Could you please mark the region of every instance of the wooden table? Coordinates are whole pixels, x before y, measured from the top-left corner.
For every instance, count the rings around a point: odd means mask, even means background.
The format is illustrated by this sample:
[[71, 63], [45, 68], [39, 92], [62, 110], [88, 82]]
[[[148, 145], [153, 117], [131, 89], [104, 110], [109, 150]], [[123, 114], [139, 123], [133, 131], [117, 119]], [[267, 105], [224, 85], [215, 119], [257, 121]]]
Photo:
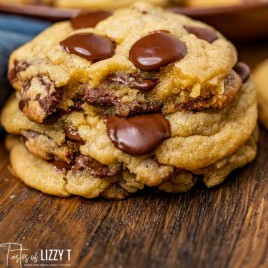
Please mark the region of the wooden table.
[[[258, 156], [256, 160], [248, 166], [233, 173], [225, 183], [218, 187], [209, 190], [204, 187], [197, 188], [186, 194], [169, 195], [164, 193], [155, 194], [150, 192], [122, 201], [88, 200], [76, 197], [72, 197], [64, 199], [48, 196], [27, 187], [12, 176], [8, 167], [8, 154], [0, 142], [0, 243], [15, 243], [22, 244], [28, 255], [38, 254], [38, 263], [47, 264], [68, 264], [72, 267], [109, 267], [113, 268], [150, 267], [207, 267], [244, 267], [255, 268], [268, 267], [268, 144], [267, 131], [261, 129], [261, 136]], [[252, 66], [268, 55], [268, 48], [267, 43], [260, 46], [243, 46], [240, 50], [242, 59], [249, 61]], [[62, 261], [41, 261], [41, 251], [51, 249], [71, 249], [69, 262], [67, 251], [64, 252], [64, 257]], [[6, 267], [6, 247], [0, 247], [0, 267]], [[15, 262], [10, 260], [11, 267], [20, 267]]]

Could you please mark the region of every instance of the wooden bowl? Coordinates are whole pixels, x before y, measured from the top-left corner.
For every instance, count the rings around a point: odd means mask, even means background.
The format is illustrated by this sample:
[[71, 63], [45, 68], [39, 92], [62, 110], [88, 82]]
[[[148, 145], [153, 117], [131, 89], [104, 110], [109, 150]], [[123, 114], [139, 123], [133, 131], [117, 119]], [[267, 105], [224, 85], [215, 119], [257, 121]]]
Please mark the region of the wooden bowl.
[[[239, 40], [240, 41], [249, 40], [268, 37], [268, 3], [264, 3], [262, 4], [252, 4], [222, 7], [204, 8], [171, 8], [172, 12], [183, 14], [204, 22], [214, 27], [225, 35], [228, 39], [235, 41]], [[4, 13], [24, 15], [41, 19], [44, 19], [55, 22], [69, 19], [80, 12], [78, 9], [65, 9], [45, 6], [9, 4], [0, 4], [0, 12]]]
[[172, 8], [173, 12], [183, 14], [193, 18], [204, 22], [214, 27], [218, 30], [224, 35], [231, 40], [238, 41], [268, 38], [268, 3], [264, 3], [262, 4], [242, 5], [221, 7], [205, 8]]

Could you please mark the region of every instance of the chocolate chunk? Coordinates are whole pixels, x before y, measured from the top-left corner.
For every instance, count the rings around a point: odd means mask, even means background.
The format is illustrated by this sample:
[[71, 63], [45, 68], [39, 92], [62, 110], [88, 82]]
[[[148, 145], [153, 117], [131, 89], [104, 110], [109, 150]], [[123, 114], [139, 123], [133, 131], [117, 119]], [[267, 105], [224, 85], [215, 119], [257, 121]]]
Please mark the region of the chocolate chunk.
[[74, 30], [84, 28], [94, 27], [101, 21], [107, 18], [113, 14], [111, 12], [103, 11], [96, 11], [94, 12], [89, 12], [80, 14], [77, 16], [72, 18], [71, 21], [72, 26]]
[[133, 82], [133, 88], [140, 90], [147, 91], [149, 91], [155, 87], [158, 82], [158, 80], [151, 80], [145, 79], [147, 80], [137, 80]]
[[99, 162], [96, 160], [90, 157], [82, 155], [80, 155], [76, 158], [75, 163], [75, 164], [73, 167], [73, 172], [75, 173], [80, 172], [86, 170], [93, 176], [97, 177], [110, 176], [114, 176], [119, 170], [120, 169], [113, 168], [109, 168], [109, 166], [104, 165]]
[[155, 71], [169, 64], [177, 61], [183, 58], [187, 53], [185, 45], [178, 39], [169, 34], [161, 32], [157, 32], [159, 33], [154, 33], [144, 37], [136, 42], [132, 47], [129, 54], [129, 57], [136, 67], [140, 68], [143, 71]]
[[68, 162], [62, 161], [51, 161], [50, 164], [51, 164], [57, 168], [62, 171], [65, 170], [71, 170], [72, 167], [71, 164], [66, 163]]
[[145, 102], [133, 101], [128, 103], [122, 102], [117, 97], [112, 94], [112, 92], [106, 89], [102, 88], [96, 88], [94, 89], [86, 89], [84, 94], [84, 98], [87, 103], [91, 105], [108, 106], [115, 106], [115, 114], [122, 117], [126, 117], [132, 115], [147, 113], [155, 113], [160, 111], [162, 106], [162, 104], [158, 102]]
[[22, 86], [22, 94], [24, 97], [26, 93], [27, 94], [28, 91], [31, 86], [31, 80], [25, 80], [27, 81], [23, 81]]
[[150, 114], [148, 115], [142, 115], [133, 117], [126, 119], [121, 118], [117, 117], [112, 117], [108, 118], [107, 123], [107, 133], [110, 138], [115, 146], [119, 149], [131, 155], [140, 155], [150, 153], [156, 149], [165, 139], [169, 138], [171, 134], [169, 122], [165, 118], [162, 114]]
[[61, 46], [70, 54], [74, 54], [87, 60], [95, 62], [103, 60], [112, 57], [114, 53], [114, 46], [113, 42], [109, 39], [105, 37], [91, 33], [81, 33], [72, 35], [60, 42]]
[[59, 111], [55, 112], [55, 113], [48, 116], [46, 116], [48, 117], [44, 119], [43, 124], [47, 125], [51, 125], [55, 123], [64, 113], [62, 111]]
[[74, 98], [76, 99], [73, 99], [74, 106], [72, 108], [71, 106], [71, 111], [83, 111], [82, 106], [84, 104], [84, 100], [79, 98]]
[[8, 78], [11, 83], [14, 83], [17, 79], [17, 75], [18, 73], [26, 70], [30, 65], [28, 62], [24, 61], [19, 61], [15, 60], [14, 62], [14, 66], [11, 70], [8, 75]]
[[156, 113], [161, 111], [162, 105], [161, 103], [157, 102], [145, 102], [134, 101], [127, 103], [119, 102], [116, 106], [116, 114], [121, 117], [126, 117], [135, 115], [139, 114], [150, 113]]
[[103, 88], [95, 88], [91, 89], [86, 89], [84, 94], [84, 98], [87, 103], [92, 105], [110, 106], [114, 105], [118, 102], [116, 97], [108, 90]]
[[19, 104], [19, 108], [22, 112], [24, 108], [26, 105], [27, 105], [25, 101], [24, 100], [20, 100]]
[[208, 43], [212, 43], [219, 38], [218, 37], [216, 33], [216, 32], [210, 29], [199, 27], [188, 26], [184, 26], [184, 27], [189, 33], [193, 34], [200, 39], [207, 41]]
[[[27, 117], [36, 122], [41, 123], [49, 116], [57, 112], [57, 107], [63, 92], [61, 88], [55, 88], [54, 83], [50, 79], [50, 78], [44, 75], [38, 75], [30, 80], [27, 80], [23, 82], [21, 91], [22, 99], [19, 104], [20, 108]], [[34, 79], [34, 83], [39, 83], [39, 95], [37, 91], [31, 89], [32, 84]], [[41, 109], [36, 109], [36, 102], [38, 102]]]
[[65, 130], [65, 134], [67, 138], [71, 140], [80, 142], [83, 141], [83, 140], [79, 134], [78, 131], [76, 131], [70, 128], [69, 128]]
[[[58, 109], [58, 105], [61, 99], [63, 92], [62, 88], [55, 88], [53, 83], [51, 83], [49, 87], [47, 87], [48, 92], [48, 96], [46, 98], [40, 99], [39, 98], [39, 102], [41, 106], [46, 112], [46, 118], [49, 116], [54, 115], [54, 117], [55, 119], [55, 116], [60, 117], [63, 115], [64, 111], [59, 111]], [[57, 115], [54, 114], [56, 113]]]
[[157, 79], [145, 79], [141, 77], [137, 74], [125, 75], [122, 74], [118, 75], [111, 75], [107, 77], [107, 80], [112, 83], [116, 83], [128, 86], [128, 87], [144, 91], [149, 91], [155, 87], [159, 82], [159, 80]]
[[56, 107], [59, 102], [59, 97], [57, 93], [56, 92], [44, 98], [41, 98], [41, 95], [37, 95], [36, 100], [38, 100], [38, 101], [40, 105], [43, 110], [48, 112], [49, 115], [55, 113], [57, 111], [56, 108]]
[[251, 74], [251, 70], [250, 68], [246, 63], [242, 62], [238, 62], [234, 68], [234, 70], [240, 77], [243, 83], [245, 83], [249, 78]]

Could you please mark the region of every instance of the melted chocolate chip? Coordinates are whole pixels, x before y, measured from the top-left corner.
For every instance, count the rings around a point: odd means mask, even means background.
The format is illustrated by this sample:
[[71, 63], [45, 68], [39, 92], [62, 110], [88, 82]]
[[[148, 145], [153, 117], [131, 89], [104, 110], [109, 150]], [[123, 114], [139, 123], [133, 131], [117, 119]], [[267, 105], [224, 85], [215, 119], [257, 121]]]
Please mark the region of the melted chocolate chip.
[[162, 105], [161, 103], [157, 102], [145, 102], [134, 101], [127, 103], [119, 102], [116, 107], [116, 114], [121, 117], [126, 117], [135, 115], [139, 114], [152, 113], [156, 113], [161, 111]]
[[50, 163], [54, 166], [58, 168], [58, 169], [62, 171], [65, 170], [71, 170], [72, 167], [71, 164], [66, 163], [68, 162], [60, 161], [51, 161]]
[[144, 37], [136, 42], [132, 47], [129, 54], [129, 57], [136, 67], [140, 68], [143, 71], [155, 71], [169, 64], [177, 61], [183, 58], [187, 53], [185, 45], [178, 39], [169, 34], [161, 32], [157, 32], [159, 33], [154, 33]]
[[57, 108], [56, 107], [59, 102], [59, 96], [56, 91], [55, 93], [51, 94], [44, 98], [43, 97], [42, 99], [40, 94], [38, 95], [37, 96], [35, 100], [37, 100], [39, 103], [42, 109], [47, 112], [48, 115], [55, 113], [57, 110]]
[[22, 112], [24, 108], [26, 105], [27, 105], [25, 101], [24, 100], [20, 100], [19, 104], [19, 108]]
[[112, 83], [116, 83], [125, 85], [131, 88], [132, 88], [144, 91], [149, 91], [153, 89], [159, 82], [159, 80], [157, 79], [144, 79], [138, 75], [137, 74], [133, 74], [129, 76], [125, 75], [111, 75], [107, 77], [107, 80]]
[[169, 122], [160, 114], [150, 114], [148, 115], [142, 115], [133, 117], [126, 119], [121, 118], [117, 117], [112, 117], [108, 118], [107, 123], [107, 132], [114, 145], [119, 149], [131, 155], [140, 155], [150, 153], [156, 149], [165, 139], [169, 138], [171, 134]]
[[94, 12], [89, 12], [80, 14], [77, 16], [71, 19], [71, 23], [74, 30], [84, 28], [94, 27], [101, 21], [107, 18], [113, 14], [111, 12], [103, 11], [96, 11]]
[[8, 78], [11, 83], [15, 82], [17, 79], [17, 74], [21, 72], [26, 70], [30, 65], [28, 62], [24, 61], [19, 61], [15, 60], [14, 62], [14, 66], [11, 70], [8, 75]]
[[208, 43], [212, 43], [219, 38], [218, 37], [216, 33], [216, 32], [210, 29], [199, 27], [188, 26], [184, 26], [184, 27], [189, 33], [193, 34], [200, 39], [207, 41]]
[[118, 101], [117, 102], [117, 98], [108, 90], [103, 88], [95, 88], [91, 89], [86, 89], [84, 94], [84, 98], [88, 104], [92, 104], [104, 106], [109, 106], [116, 105]]
[[82, 156], [78, 156], [76, 159], [75, 166], [74, 164], [73, 171], [76, 173], [80, 171], [82, 171], [86, 169], [88, 165], [87, 164], [88, 161], [87, 161], [86, 157], [81, 155]]
[[82, 107], [85, 101], [79, 97], [80, 98], [75, 98], [73, 99], [73, 103], [74, 103], [72, 107], [71, 106], [69, 111], [76, 111], [80, 112], [84, 110], [83, 109]]
[[158, 80], [150, 80], [146, 79], [141, 81], [138, 80], [133, 82], [133, 88], [140, 90], [147, 91], [149, 91], [155, 87], [158, 82]]
[[55, 113], [48, 116], [46, 117], [48, 118], [44, 119], [43, 124], [47, 125], [51, 125], [55, 123], [63, 114], [63, 112], [59, 111], [55, 112]]
[[115, 114], [121, 117], [127, 117], [132, 115], [148, 113], [155, 113], [160, 111], [162, 106], [162, 104], [158, 102], [144, 102], [134, 101], [127, 103], [121, 101], [115, 96], [114, 96], [112, 92], [107, 89], [103, 88], [95, 88], [93, 89], [86, 89], [84, 94], [84, 98], [87, 103], [91, 105], [108, 106], [115, 106]]
[[246, 63], [242, 62], [238, 62], [234, 68], [234, 70], [240, 77], [243, 83], [247, 81], [251, 74], [251, 70], [249, 66]]
[[79, 134], [78, 131], [72, 130], [74, 129], [68, 128], [70, 129], [66, 129], [65, 132], [66, 137], [71, 140], [75, 141], [79, 141], [79, 142], [83, 141], [83, 140]]
[[[19, 107], [27, 117], [36, 122], [41, 123], [49, 116], [57, 112], [57, 107], [60, 101], [61, 95], [62, 97], [63, 92], [62, 88], [55, 88], [54, 82], [50, 80], [50, 78], [46, 76], [40, 74], [30, 80], [23, 81], [21, 93], [22, 99], [19, 104]], [[30, 88], [31, 88], [33, 79], [34, 79], [40, 83], [39, 91], [43, 94], [36, 92], [29, 92]], [[37, 102], [39, 103], [40, 109], [35, 110], [32, 104]]]
[[120, 169], [114, 168], [109, 168], [109, 166], [104, 165], [99, 162], [96, 160], [90, 157], [82, 155], [79, 155], [75, 160], [75, 164], [73, 167], [73, 172], [75, 173], [80, 172], [86, 170], [93, 176], [99, 177], [106, 176], [114, 176], [119, 170]]
[[60, 42], [61, 46], [70, 54], [74, 54], [87, 60], [95, 62], [103, 60], [112, 57], [114, 53], [114, 45], [111, 40], [105, 37], [91, 33], [80, 33], [78, 34], [72, 35]]

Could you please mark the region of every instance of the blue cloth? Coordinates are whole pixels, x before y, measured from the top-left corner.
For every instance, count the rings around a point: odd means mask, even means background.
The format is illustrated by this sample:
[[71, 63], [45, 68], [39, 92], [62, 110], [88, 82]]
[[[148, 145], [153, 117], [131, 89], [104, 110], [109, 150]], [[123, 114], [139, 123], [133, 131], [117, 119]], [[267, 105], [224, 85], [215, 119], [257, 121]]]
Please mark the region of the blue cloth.
[[[46, 28], [52, 24], [50, 22], [18, 16], [2, 14], [0, 14], [0, 110], [12, 90], [7, 79], [7, 70], [9, 57], [12, 51], [34, 38], [35, 36]], [[0, 125], [0, 127], [0, 133], [2, 130]]]

